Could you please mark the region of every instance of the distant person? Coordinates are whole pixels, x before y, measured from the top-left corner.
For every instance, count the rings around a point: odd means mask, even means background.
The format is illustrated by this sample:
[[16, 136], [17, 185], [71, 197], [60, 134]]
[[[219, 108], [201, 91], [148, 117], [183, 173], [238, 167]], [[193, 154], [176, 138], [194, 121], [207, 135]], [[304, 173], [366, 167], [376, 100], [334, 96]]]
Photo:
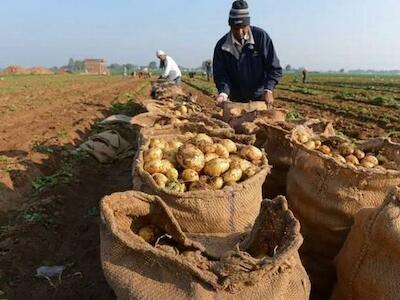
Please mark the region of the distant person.
[[304, 85], [307, 81], [307, 76], [308, 72], [306, 68], [304, 68], [302, 72], [302, 79]]
[[212, 76], [212, 64], [211, 60], [207, 60], [205, 64], [206, 71], [207, 77], [207, 81], [210, 81], [210, 79]]
[[159, 49], [156, 53], [157, 58], [159, 58], [160, 62], [160, 68], [162, 72], [160, 76], [160, 78], [166, 78], [170, 80], [175, 82], [176, 85], [180, 85], [181, 81], [181, 77], [182, 75], [180, 70], [178, 66], [174, 60], [163, 51]]
[[215, 47], [213, 63], [213, 71], [214, 81], [218, 90], [219, 94], [217, 98], [217, 103], [219, 104], [229, 99], [236, 102], [247, 102], [257, 100], [266, 102], [269, 107], [274, 103], [273, 91], [274, 88], [278, 83], [282, 75], [282, 69], [271, 39], [267, 33], [262, 29], [254, 26], [250, 26], [250, 16], [247, 2], [243, 0], [233, 1], [229, 16], [229, 23], [231, 30], [219, 40]]

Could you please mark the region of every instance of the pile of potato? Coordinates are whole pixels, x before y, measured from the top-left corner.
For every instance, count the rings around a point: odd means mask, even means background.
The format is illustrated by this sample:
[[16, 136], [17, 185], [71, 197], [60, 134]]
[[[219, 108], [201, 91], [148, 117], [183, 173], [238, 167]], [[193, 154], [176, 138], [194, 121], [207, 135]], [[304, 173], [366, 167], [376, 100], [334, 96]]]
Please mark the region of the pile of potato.
[[295, 139], [305, 147], [310, 150], [317, 150], [324, 154], [333, 158], [337, 161], [341, 163], [356, 167], [373, 168], [383, 170], [391, 169], [392, 170], [400, 170], [400, 166], [396, 162], [389, 159], [381, 152], [376, 153], [370, 152], [365, 152], [357, 148], [357, 146], [349, 142], [340, 141], [337, 139], [328, 139], [322, 142], [319, 138], [314, 138], [306, 132], [295, 132]]
[[263, 161], [263, 154], [260, 149], [253, 146], [242, 146], [238, 147], [233, 141], [226, 139], [215, 141], [207, 135], [201, 133], [194, 136], [184, 143], [176, 140], [168, 142], [158, 139], [152, 139], [149, 145], [149, 149], [143, 153], [144, 166], [144, 170], [151, 174], [155, 182], [162, 188], [177, 192], [212, 189], [219, 190], [226, 186], [231, 186], [249, 178], [253, 176], [259, 171]]
[[198, 113], [202, 111], [201, 107], [193, 103], [185, 102], [179, 103], [179, 104], [175, 102], [171, 102], [168, 104], [168, 108], [169, 108], [173, 111], [175, 116], [185, 116], [189, 114]]

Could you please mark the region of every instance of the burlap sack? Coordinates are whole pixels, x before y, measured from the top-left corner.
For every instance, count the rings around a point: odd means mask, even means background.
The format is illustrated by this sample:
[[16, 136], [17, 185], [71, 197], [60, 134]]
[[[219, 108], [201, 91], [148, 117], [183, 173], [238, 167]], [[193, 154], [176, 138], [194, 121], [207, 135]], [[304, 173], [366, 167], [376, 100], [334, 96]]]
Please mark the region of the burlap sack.
[[362, 209], [355, 217], [355, 221], [347, 238], [344, 245], [335, 260], [336, 267], [338, 278], [338, 282], [331, 298], [333, 300], [374, 300], [378, 299], [393, 300], [400, 299], [400, 290], [399, 290], [400, 278], [400, 189], [396, 188], [390, 192], [383, 205], [378, 208]]
[[287, 174], [292, 163], [293, 151], [293, 147], [290, 141], [290, 133], [294, 128], [300, 124], [304, 124], [309, 127], [314, 131], [325, 136], [331, 136], [335, 134], [331, 123], [325, 120], [312, 119], [305, 121], [306, 120], [287, 122], [257, 123], [259, 127], [256, 136], [256, 146], [260, 147], [266, 152], [269, 162], [272, 166], [272, 169], [263, 187], [264, 197], [269, 198], [273, 198], [279, 195], [286, 195]]
[[[270, 171], [267, 158], [264, 156], [262, 165], [259, 172], [252, 177], [242, 182], [230, 187], [225, 187], [221, 190], [212, 190], [190, 191], [183, 193], [177, 193], [159, 187], [153, 179], [152, 176], [143, 169], [143, 153], [148, 147], [150, 141], [146, 141], [140, 148], [134, 160], [133, 175], [133, 185], [134, 189], [141, 190], [148, 193], [161, 196], [171, 209], [184, 231], [198, 233], [233, 232], [242, 231], [249, 227], [254, 221], [258, 213], [262, 199], [262, 186], [267, 175]], [[187, 141], [190, 136], [174, 135], [161, 137], [166, 141], [175, 140]], [[237, 143], [239, 148], [244, 146]]]
[[[304, 237], [304, 243], [300, 251], [306, 269], [309, 274], [316, 294], [329, 295], [335, 280], [335, 272], [333, 264], [333, 259], [337, 254], [342, 246], [353, 222], [354, 216], [361, 208], [376, 207], [382, 204], [388, 191], [392, 187], [400, 184], [400, 171], [359, 168], [340, 163], [318, 151], [309, 150], [292, 139], [294, 146], [294, 160], [287, 179], [287, 194], [290, 207], [293, 212], [300, 222], [302, 233]], [[395, 144], [386, 139], [374, 139], [358, 145], [365, 151], [382, 149], [388, 158], [395, 160], [400, 164], [400, 144]]]
[[[287, 207], [287, 202], [283, 197], [270, 201], [264, 201], [259, 215], [250, 233], [188, 235], [184, 233], [165, 203], [158, 197], [135, 192], [124, 192], [105, 197], [101, 202], [101, 258], [104, 275], [119, 299], [238, 299], [305, 300], [309, 298], [310, 285], [307, 275], [301, 264], [298, 253], [302, 240], [299, 230], [299, 224]], [[157, 241], [149, 244], [136, 234], [140, 228], [148, 224], [155, 225], [160, 231]]]

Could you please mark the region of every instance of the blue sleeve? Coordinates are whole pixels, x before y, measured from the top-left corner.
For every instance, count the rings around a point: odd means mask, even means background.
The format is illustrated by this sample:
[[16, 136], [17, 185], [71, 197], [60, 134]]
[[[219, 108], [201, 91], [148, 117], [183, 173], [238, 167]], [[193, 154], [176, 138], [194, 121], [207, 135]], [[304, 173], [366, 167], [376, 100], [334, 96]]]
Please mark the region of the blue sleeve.
[[226, 70], [222, 50], [219, 46], [218, 43], [214, 50], [213, 65], [213, 75], [215, 84], [217, 89], [219, 93], [224, 93], [228, 95], [229, 96], [230, 95], [230, 91], [231, 83]]
[[265, 39], [263, 44], [264, 48], [263, 51], [264, 61], [265, 75], [264, 84], [264, 88], [269, 90], [273, 90], [278, 83], [282, 75], [282, 68], [280, 64], [279, 58], [278, 58], [273, 45], [272, 41], [266, 33], [263, 38]]

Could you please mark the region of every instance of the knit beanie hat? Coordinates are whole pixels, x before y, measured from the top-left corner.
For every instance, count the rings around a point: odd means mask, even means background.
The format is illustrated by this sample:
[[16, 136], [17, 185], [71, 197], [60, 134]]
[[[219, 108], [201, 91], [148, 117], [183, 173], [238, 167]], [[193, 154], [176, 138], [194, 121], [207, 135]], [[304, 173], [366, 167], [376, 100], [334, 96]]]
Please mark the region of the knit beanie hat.
[[245, 26], [250, 25], [250, 16], [247, 2], [243, 0], [236, 0], [238, 1], [234, 1], [232, 5], [232, 9], [230, 10], [229, 19], [229, 25], [232, 26], [237, 25], [241, 26]]

